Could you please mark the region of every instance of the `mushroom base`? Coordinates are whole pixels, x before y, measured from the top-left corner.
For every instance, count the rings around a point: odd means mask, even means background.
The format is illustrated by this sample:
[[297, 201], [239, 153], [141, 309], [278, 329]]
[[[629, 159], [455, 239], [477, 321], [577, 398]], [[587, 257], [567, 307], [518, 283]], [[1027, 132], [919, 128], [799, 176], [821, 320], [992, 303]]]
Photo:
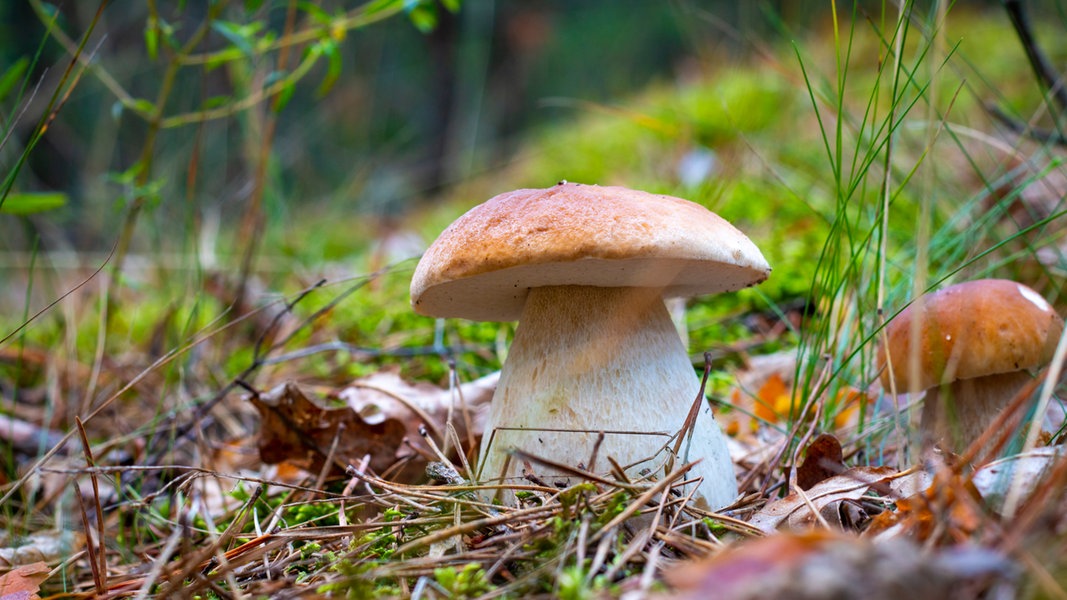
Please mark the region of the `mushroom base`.
[[1000, 412], [1033, 377], [1025, 370], [959, 380], [947, 385], [929, 389], [923, 401], [922, 421], [923, 445], [927, 448], [937, 443], [956, 453], [962, 452], [987, 429]]
[[[508, 449], [518, 448], [532, 455], [599, 473], [610, 471], [609, 456], [636, 479], [647, 473], [661, 478], [674, 435], [681, 429], [699, 389], [699, 381], [657, 289], [559, 286], [531, 289], [491, 406], [481, 450], [480, 480], [524, 483], [522, 460], [509, 456]], [[684, 444], [676, 466], [701, 459], [687, 474], [687, 479], [704, 478], [694, 498], [712, 509], [732, 503], [737, 493], [736, 481], [725, 438], [706, 404], [699, 411], [692, 437]], [[540, 464], [530, 464], [535, 475], [552, 486], [579, 482]], [[599, 432], [605, 432], [596, 450]]]

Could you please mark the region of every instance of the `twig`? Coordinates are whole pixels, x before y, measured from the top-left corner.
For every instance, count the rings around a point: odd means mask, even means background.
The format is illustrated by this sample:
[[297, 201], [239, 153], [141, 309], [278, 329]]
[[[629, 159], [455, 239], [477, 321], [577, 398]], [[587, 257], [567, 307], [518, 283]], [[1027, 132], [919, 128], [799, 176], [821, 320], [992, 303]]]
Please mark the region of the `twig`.
[[600, 448], [605, 438], [605, 434], [599, 431], [592, 449], [587, 467], [588, 471], [596, 471], [596, 464]]
[[152, 566], [148, 574], [145, 578], [136, 595], [134, 600], [142, 600], [146, 599], [163, 572], [165, 565], [175, 553], [187, 532], [183, 531], [183, 527], [175, 527], [166, 543], [156, 558], [152, 562]]
[[[1060, 112], [1067, 111], [1067, 90], [1064, 86], [1063, 77], [1056, 71], [1051, 62], [1038, 45], [1027, 13], [1021, 0], [1003, 0], [1003, 4], [1036, 78], [1041, 86], [1048, 92], [1051, 98], [1050, 108], [1058, 108]], [[1047, 130], [1034, 127], [1011, 116], [992, 103], [987, 103], [983, 108], [996, 120], [1018, 135], [1024, 136], [1045, 143], [1067, 146], [1067, 139], [1062, 132], [1056, 129]]]
[[446, 465], [458, 475], [458, 471], [452, 463], [436, 443], [431, 435], [425, 423], [419, 425], [418, 430], [419, 435], [430, 448], [435, 458], [440, 462]]
[[[280, 101], [281, 96], [270, 95], [274, 100], [261, 125], [262, 135], [259, 141], [259, 152], [256, 160], [251, 193], [238, 231], [237, 240], [243, 251], [239, 269], [238, 284], [234, 297], [234, 305], [244, 306], [247, 301], [249, 282], [259, 250], [262, 236], [259, 235], [263, 226], [262, 203], [266, 182], [269, 160], [271, 156], [279, 112], [283, 105]], [[291, 35], [295, 26], [297, 7], [296, 0], [289, 0], [286, 13], [283, 36]], [[292, 47], [284, 45], [279, 52], [276, 69], [277, 73], [286, 73]], [[313, 63], [316, 58], [315, 53], [308, 53], [308, 57]], [[285, 78], [292, 77], [296, 73], [289, 73]], [[273, 87], [283, 82], [274, 82]], [[278, 88], [279, 93], [285, 88]]]
[[422, 425], [432, 429], [432, 434], [439, 439], [444, 439], [445, 435], [437, 424], [435, 419], [428, 414], [425, 410], [404, 396], [386, 388], [374, 384], [358, 381], [348, 384], [354, 388], [371, 390], [380, 393], [397, 401], [413, 413], [422, 423]]
[[[473, 452], [477, 445], [473, 428], [473, 420], [461, 385], [458, 376], [454, 352], [448, 355], [449, 375], [449, 385], [451, 396], [454, 401], [458, 398], [461, 414], [463, 418], [468, 450]], [[453, 402], [449, 407], [449, 416], [446, 422], [446, 428], [452, 429], [452, 414]], [[457, 443], [457, 453], [463, 456], [463, 461], [466, 465], [466, 458], [461, 446]], [[469, 476], [473, 475], [468, 468]], [[450, 440], [446, 437], [446, 442]]]
[[[387, 357], [412, 357], [436, 355], [440, 354], [440, 349], [431, 346], [419, 347], [404, 347], [389, 349], [383, 349], [363, 347], [339, 341], [333, 341], [312, 345], [264, 359], [263, 364], [268, 366], [305, 358], [317, 353], [328, 352], [345, 352], [351, 355], [352, 360], [358, 362], [363, 360]], [[472, 352], [482, 350], [481, 346], [453, 346], [448, 348], [449, 353]]]
[[[5, 177], [0, 192], [0, 206], [1, 208], [19, 172], [24, 165], [29, 154], [40, 140], [60, 109], [64, 105], [73, 89], [79, 81], [84, 70], [75, 73], [74, 68], [83, 56], [86, 44], [99, 22], [107, 4], [107, 0], [101, 0], [87, 30], [72, 53], [72, 57], [49, 101], [25, 148]], [[48, 32], [53, 33], [59, 30], [56, 26], [55, 18], [44, 18], [39, 1], [31, 4], [43, 22], [48, 22]], [[64, 91], [62, 98], [60, 98], [60, 91]]]
[[673, 471], [675, 457], [678, 457], [683, 443], [691, 440], [695, 427], [696, 420], [702, 406], [706, 406], [705, 397], [706, 386], [711, 370], [712, 358], [710, 352], [704, 352], [704, 370], [698, 392], [691, 405], [690, 410], [679, 432], [672, 452], [668, 458], [665, 467], [665, 473]]
[[395, 556], [401, 556], [416, 549], [428, 546], [434, 543], [448, 539], [454, 536], [472, 532], [485, 527], [493, 527], [499, 525], [512, 525], [523, 520], [551, 516], [559, 507], [546, 506], [527, 509], [520, 509], [503, 514], [467, 522], [460, 525], [436, 531], [426, 536], [408, 542], [398, 548], [395, 552]]
[[[467, 457], [467, 453], [463, 451], [458, 434], [452, 422], [448, 421], [446, 424], [446, 440], [450, 440], [451, 444], [454, 445], [465, 475], [465, 479], [469, 481], [474, 480], [474, 474], [473, 469]], [[476, 444], [469, 446], [469, 451], [477, 451]], [[468, 436], [472, 431], [468, 428]]]
[[591, 472], [535, 455], [529, 453], [519, 449], [513, 449], [510, 454], [519, 459], [531, 461], [537, 463], [555, 470], [561, 471], [566, 474], [604, 485], [619, 487], [630, 489], [641, 489], [637, 486], [617, 481], [613, 481]]
[[[325, 285], [326, 280], [321, 280], [299, 292], [296, 297], [285, 304], [284, 309], [277, 313], [255, 342], [251, 364], [205, 402], [196, 408], [188, 422], [177, 427], [175, 432], [167, 438], [167, 447], [151, 453], [151, 447], [146, 451], [148, 464], [158, 464], [162, 462], [163, 455], [173, 450], [178, 442], [187, 440], [208, 413], [238, 386], [256, 392], [246, 381], [265, 364], [265, 358], [271, 352], [287, 343], [292, 336], [323, 314], [325, 310], [332, 308], [337, 300], [328, 304], [323, 310], [317, 311], [306, 319], [289, 335], [264, 349], [269, 335], [275, 328], [279, 327], [283, 317], [291, 313], [295, 306], [314, 291]], [[272, 303], [241, 315], [222, 327], [220, 331], [230, 326], [244, 321], [273, 305]], [[370, 279], [366, 278], [343, 292], [340, 297], [344, 297], [365, 285]]]
[[1021, 136], [1025, 136], [1040, 142], [1054, 144], [1067, 147], [1067, 138], [1059, 131], [1035, 127], [1011, 116], [994, 104], [987, 102], [984, 106], [986, 111], [996, 120], [1006, 127], [1013, 133]]
[[645, 566], [640, 577], [638, 589], [643, 595], [648, 593], [654, 581], [654, 580], [663, 546], [663, 542], [653, 545], [651, 551], [648, 553]]
[[[1020, 401], [1020, 396], [1024, 399], [1029, 399], [1033, 392], [1041, 382], [1043, 385], [1021, 453], [1027, 453], [1033, 450], [1037, 443], [1044, 417], [1067, 357], [1067, 332], [1063, 332], [1058, 342], [1050, 365], [1043, 370], [1040, 376], [1032, 380], [1017, 393], [1013, 404]], [[1013, 516], [1022, 492], [1024, 484], [1023, 478], [1018, 470], [1013, 476], [1005, 501], [1003, 511], [1007, 517]], [[1010, 413], [1014, 415], [1021, 412], [1017, 406]]]
[[602, 527], [592, 539], [592, 541], [598, 540], [603, 534], [632, 516], [658, 493], [662, 493], [682, 478], [683, 475], [700, 461], [697, 461], [680, 466], [677, 470], [670, 473], [632, 502], [624, 510]]
[[[97, 538], [100, 545], [100, 553], [97, 558], [99, 562], [99, 576], [102, 587], [106, 588], [108, 579], [107, 570], [104, 524], [103, 512], [100, 499], [99, 480], [97, 473], [90, 471], [90, 479], [92, 484], [93, 496], [95, 507], [97, 526]], [[95, 461], [86, 431], [82, 420], [76, 416], [75, 421], [77, 430], [83, 447], [83, 451], [87, 466], [91, 469], [95, 466]], [[89, 547], [93, 546], [90, 539]], [[94, 579], [96, 578], [94, 570]]]
[[1037, 44], [1029, 18], [1021, 0], [1003, 0], [1003, 4], [1035, 74], [1039, 81], [1046, 87], [1061, 110], [1067, 110], [1067, 89], [1064, 88], [1062, 76], [1057, 72], [1046, 55]]
[[[97, 416], [106, 408], [128, 391], [145, 379], [149, 374], [207, 340], [237, 323], [233, 321], [206, 333], [184, 346], [170, 351], [155, 361], [106, 399], [82, 420], [87, 422]], [[4, 505], [42, 466], [59, 452], [76, 433], [72, 430], [65, 434], [59, 442], [35, 461], [16, 482], [11, 485], [0, 499], [0, 505]]]
[[65, 292], [46, 306], [38, 311], [15, 329], [0, 339], [0, 345], [2, 345], [31, 323], [50, 310], [69, 296], [74, 293], [94, 279], [107, 266], [114, 254], [115, 250], [115, 246], [113, 245], [108, 255], [93, 273], [70, 289]]
[[651, 523], [648, 527], [640, 531], [626, 546], [621, 555], [617, 556], [612, 565], [605, 574], [605, 578], [609, 581], [613, 580], [619, 570], [626, 567], [631, 559], [649, 543], [653, 539], [655, 532], [655, 527]]
[[[77, 498], [86, 538], [86, 549], [88, 553], [90, 568], [92, 575], [95, 588], [98, 596], [102, 596], [106, 588], [103, 581], [103, 577], [101, 572], [97, 555], [96, 541], [94, 541], [89, 520], [88, 512], [80, 486], [76, 480], [73, 483], [74, 493]], [[97, 540], [101, 545], [101, 554], [103, 551], [104, 539]]]

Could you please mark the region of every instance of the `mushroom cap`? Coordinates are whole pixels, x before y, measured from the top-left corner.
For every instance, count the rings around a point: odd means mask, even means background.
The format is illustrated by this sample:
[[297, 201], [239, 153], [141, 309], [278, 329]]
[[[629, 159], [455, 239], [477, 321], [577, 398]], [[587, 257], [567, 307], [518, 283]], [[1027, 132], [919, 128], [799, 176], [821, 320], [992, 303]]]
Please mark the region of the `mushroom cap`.
[[[996, 279], [982, 279], [949, 286], [925, 297], [922, 303], [908, 306], [886, 326], [887, 341], [880, 351], [883, 384], [888, 387], [891, 377], [895, 379], [898, 391], [918, 391], [954, 381], [1036, 368], [1050, 361], [1063, 330], [1064, 322], [1044, 298], [1029, 287], [1012, 281]], [[919, 380], [914, 382], [909, 376], [909, 358], [914, 351], [919, 357]], [[911, 348], [912, 321], [920, 319], [919, 348]], [[886, 348], [892, 359], [892, 370], [886, 368]]]
[[518, 320], [530, 288], [546, 286], [649, 287], [663, 288], [665, 296], [691, 296], [736, 290], [764, 281], [771, 270], [758, 248], [731, 224], [698, 204], [678, 198], [616, 187], [562, 183], [547, 189], [522, 189], [501, 194], [474, 208], [452, 223], [426, 251], [415, 270], [411, 285], [412, 306], [416, 312], [427, 315], [489, 321]]

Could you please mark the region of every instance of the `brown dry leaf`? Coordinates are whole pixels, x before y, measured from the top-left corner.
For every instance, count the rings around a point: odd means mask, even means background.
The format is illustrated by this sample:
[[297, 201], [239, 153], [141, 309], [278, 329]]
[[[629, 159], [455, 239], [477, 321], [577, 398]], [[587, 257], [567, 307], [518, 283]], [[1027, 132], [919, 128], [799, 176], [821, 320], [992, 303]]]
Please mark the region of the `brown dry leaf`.
[[[788, 350], [783, 352], [747, 358], [745, 367], [732, 372], [737, 384], [729, 394], [730, 404], [742, 410], [729, 412], [722, 416], [724, 429], [731, 436], [743, 436], [756, 431], [762, 423], [783, 423], [789, 421], [790, 415], [801, 410], [803, 400], [794, 389], [794, 377], [796, 365], [796, 350]], [[831, 398], [821, 399], [834, 406], [834, 426], [838, 428], [856, 425], [862, 406], [869, 402], [868, 394], [848, 386], [844, 386]]]
[[[403, 380], [394, 371], [382, 371], [355, 381], [338, 393], [338, 397], [361, 416], [366, 423], [377, 423], [391, 418], [410, 423], [422, 418], [437, 442], [441, 444], [446, 421], [450, 418], [461, 439], [466, 438], [468, 422], [475, 438], [479, 438], [483, 430], [489, 404], [499, 378], [498, 372], [460, 386], [459, 392], [454, 399], [451, 392], [424, 382], [410, 383]], [[407, 428], [418, 437], [417, 423], [415, 428]]]
[[828, 478], [846, 471], [843, 461], [843, 451], [840, 442], [832, 435], [824, 433], [819, 435], [808, 445], [804, 462], [797, 468], [797, 485], [804, 490], [808, 490], [818, 483]]
[[733, 597], [774, 569], [787, 570], [800, 563], [818, 549], [825, 541], [836, 538], [836, 534], [823, 530], [792, 534], [779, 534], [729, 546], [726, 550], [706, 559], [683, 563], [675, 568], [664, 571], [665, 580], [683, 597]]
[[809, 526], [816, 522], [817, 518], [812, 512], [811, 507], [822, 513], [837, 511], [837, 505], [844, 501], [856, 501], [863, 497], [873, 486], [884, 486], [891, 491], [912, 485], [910, 479], [922, 475], [918, 473], [903, 474], [889, 467], [872, 467], [863, 466], [852, 468], [838, 475], [825, 479], [806, 491], [794, 491], [787, 496], [766, 505], [750, 519], [749, 523], [767, 533], [773, 532], [783, 524], [795, 529]]
[[865, 392], [849, 386], [845, 386], [837, 391], [835, 398], [836, 406], [834, 421], [834, 426], [838, 429], [849, 427], [856, 427], [863, 407], [871, 404], [870, 396]]
[[49, 577], [50, 569], [46, 563], [42, 562], [34, 563], [20, 566], [0, 576], [0, 600], [39, 600], [38, 592], [41, 584]]
[[995, 511], [1002, 512], [1007, 498], [1014, 494], [1014, 501], [1021, 503], [1028, 499], [1039, 486], [1047, 483], [1049, 475], [1053, 469], [1067, 454], [1067, 449], [1063, 446], [1038, 447], [1028, 452], [1003, 458], [983, 465], [973, 473], [971, 481], [978, 492]]
[[796, 364], [796, 353], [794, 349], [772, 354], [748, 357], [744, 367], [732, 373], [737, 383], [729, 396], [730, 403], [740, 409], [716, 416], [724, 421], [723, 427], [730, 436], [746, 436], [756, 431], [762, 421], [751, 416], [755, 415], [763, 419], [776, 422], [778, 413], [776, 407], [788, 413], [790, 401], [789, 392]]
[[665, 580], [674, 589], [662, 598], [683, 599], [727, 598], [733, 600], [784, 598], [800, 600], [831, 598], [862, 598], [866, 600], [934, 600], [981, 597], [995, 582], [1012, 578], [1016, 571], [1008, 559], [993, 551], [975, 547], [926, 553], [909, 540], [899, 538], [873, 541], [825, 531], [782, 533], [735, 544], [712, 557], [684, 564], [664, 571]]
[[[259, 440], [260, 458], [267, 463], [289, 462], [310, 472], [320, 472], [332, 450], [335, 465], [357, 464], [366, 456], [370, 456], [369, 469], [384, 474], [396, 465], [401, 471], [391, 474], [396, 480], [409, 481], [420, 478], [428, 460], [435, 459], [418, 431], [424, 425], [438, 444], [442, 444], [442, 433], [451, 413], [453, 423], [463, 436], [466, 420], [454, 406], [451, 392], [426, 384], [409, 385], [393, 373], [380, 373], [356, 381], [337, 394], [343, 405], [331, 407], [325, 401], [313, 399], [294, 383], [285, 383], [252, 400], [262, 418]], [[460, 387], [470, 416], [472, 434], [475, 440], [480, 436], [486, 408], [495, 386], [495, 378], [487, 377]]]
[[791, 390], [787, 387], [783, 378], [777, 373], [772, 373], [758, 390], [755, 399], [754, 413], [758, 418], [771, 423], [775, 423], [787, 418], [794, 409], [794, 399]]
[[392, 418], [370, 425], [349, 407], [330, 408], [309, 397], [295, 383], [285, 383], [252, 400], [262, 418], [259, 439], [260, 458], [266, 463], [271, 464], [288, 461], [308, 471], [319, 472], [323, 467], [332, 447], [336, 444], [333, 455], [338, 466], [359, 462], [365, 454], [370, 456], [370, 468], [382, 473], [411, 451], [403, 446], [407, 431], [403, 423]]
[[865, 534], [876, 537], [880, 536], [905, 534], [919, 541], [926, 541], [937, 531], [941, 541], [962, 543], [971, 539], [973, 534], [980, 529], [987, 520], [980, 495], [967, 477], [947, 470], [941, 472], [931, 480], [929, 474], [924, 474], [927, 485], [923, 492], [896, 500], [896, 511], [885, 511], [873, 519]]
[[29, 565], [41, 562], [54, 564], [58, 563], [81, 550], [85, 543], [85, 535], [78, 531], [64, 530], [60, 531], [50, 530], [12, 538], [5, 535], [0, 537], [0, 565], [4, 566]]

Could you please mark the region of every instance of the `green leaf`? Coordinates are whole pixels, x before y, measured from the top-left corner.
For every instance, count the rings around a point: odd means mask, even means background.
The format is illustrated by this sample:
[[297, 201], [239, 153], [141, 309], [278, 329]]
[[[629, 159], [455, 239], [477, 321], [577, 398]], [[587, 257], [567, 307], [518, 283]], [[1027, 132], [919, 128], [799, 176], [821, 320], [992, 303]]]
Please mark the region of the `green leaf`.
[[436, 27], [438, 22], [438, 15], [435, 5], [419, 3], [409, 8], [408, 16], [413, 25], [422, 33], [428, 33]]
[[209, 56], [209, 57], [205, 64], [205, 71], [211, 72], [228, 62], [223, 53], [216, 53]]
[[19, 215], [25, 215], [57, 209], [67, 204], [67, 195], [61, 192], [29, 192], [27, 193], [9, 193], [6, 198], [0, 201], [0, 213]]
[[51, 19], [56, 19], [60, 17], [61, 13], [57, 7], [53, 3], [43, 2], [40, 5], [41, 11]]
[[253, 12], [259, 10], [263, 3], [263, 0], [244, 0], [244, 7], [246, 12]]
[[247, 57], [251, 57], [254, 53], [251, 39], [257, 29], [256, 24], [242, 25], [227, 21], [217, 20], [212, 22], [212, 28], [228, 40], [233, 46], [237, 48]]
[[0, 100], [5, 99], [17, 83], [23, 79], [30, 63], [29, 57], [21, 57], [0, 76]]
[[180, 50], [181, 44], [175, 36], [175, 26], [164, 19], [159, 19], [156, 23], [166, 45], [176, 51]]
[[460, 10], [461, 4], [461, 0], [440, 0], [441, 5], [447, 10], [451, 13], [456, 14]]
[[132, 186], [137, 178], [143, 170], [143, 162], [137, 161], [124, 171], [118, 172], [110, 172], [107, 176], [108, 180], [115, 183], [126, 186]]
[[317, 95], [320, 97], [325, 96], [337, 81], [342, 71], [342, 60], [337, 43], [332, 40], [324, 40], [319, 43], [322, 47], [322, 53], [325, 54], [328, 60], [328, 67], [327, 72], [323, 80], [317, 88]]
[[135, 111], [145, 116], [151, 116], [154, 111], [155, 111], [156, 107], [154, 103], [146, 99], [135, 99], [131, 108]]
[[232, 96], [222, 95], [213, 96], [205, 100], [201, 106], [201, 110], [208, 110], [224, 106], [233, 101]]
[[323, 25], [329, 25], [333, 19], [331, 15], [317, 5], [311, 2], [298, 2], [298, 9], [305, 13], [314, 20]]
[[279, 112], [284, 109], [291, 99], [295, 91], [295, 86], [294, 82], [290, 81], [278, 92], [271, 107], [275, 113]]
[[149, 17], [146, 22], [144, 34], [145, 40], [145, 45], [148, 55], [151, 60], [155, 60], [158, 56], [159, 30], [157, 21], [155, 17]]

